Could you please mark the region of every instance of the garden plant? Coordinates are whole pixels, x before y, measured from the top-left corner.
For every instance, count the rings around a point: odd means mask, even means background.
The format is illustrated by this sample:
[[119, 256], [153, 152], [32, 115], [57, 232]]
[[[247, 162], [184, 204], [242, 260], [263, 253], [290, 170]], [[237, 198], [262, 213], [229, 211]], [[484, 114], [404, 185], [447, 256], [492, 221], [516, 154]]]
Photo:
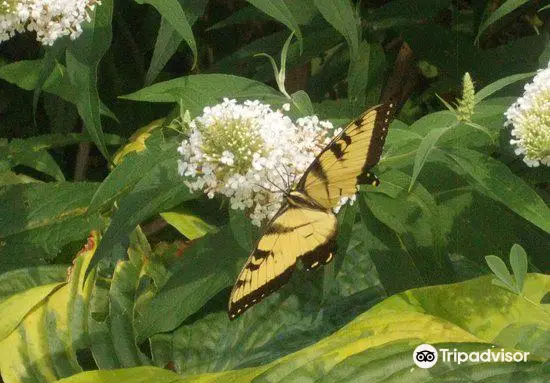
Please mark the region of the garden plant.
[[[1, 0], [0, 13], [0, 383], [175, 382], [550, 382], [550, 2], [535, 0]], [[301, 225], [283, 227], [276, 219], [294, 208], [291, 189], [308, 196], [307, 175], [339, 184], [338, 171], [324, 172], [322, 155], [346, 158], [347, 145], [369, 157], [356, 190], [326, 208], [312, 192], [307, 216], [335, 219], [336, 230], [325, 235], [332, 249], [305, 256], [305, 243], [314, 234], [300, 235]], [[267, 253], [263, 247], [275, 233], [290, 244], [280, 253]], [[354, 122], [367, 128], [369, 150], [352, 134]], [[255, 282], [271, 261], [264, 286], [245, 291], [243, 281]], [[269, 278], [283, 264], [284, 277]]]

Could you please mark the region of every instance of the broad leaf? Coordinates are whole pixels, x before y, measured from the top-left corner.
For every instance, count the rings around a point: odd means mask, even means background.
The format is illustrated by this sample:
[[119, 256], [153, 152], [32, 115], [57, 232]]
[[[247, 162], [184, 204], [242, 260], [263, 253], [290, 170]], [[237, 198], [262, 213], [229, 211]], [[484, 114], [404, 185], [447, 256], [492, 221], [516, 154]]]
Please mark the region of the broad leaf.
[[445, 148], [445, 153], [455, 162], [458, 167], [474, 180], [476, 188], [488, 196], [500, 202], [519, 215], [550, 234], [550, 209], [544, 202], [541, 197], [520, 178], [511, 172], [509, 168], [500, 162], [490, 157], [469, 149], [459, 148], [454, 149], [450, 148]]
[[475, 94], [475, 103], [477, 104], [486, 98], [497, 92], [507, 86], [513, 84], [517, 82], [531, 77], [535, 75], [535, 73], [522, 73], [505, 77], [494, 82], [486, 86]]
[[[130, 367], [149, 364], [148, 358], [141, 353], [134, 340], [133, 311], [141, 268], [146, 257], [150, 255], [146, 241], [139, 232], [133, 235], [128, 253], [129, 260], [118, 264], [112, 277], [97, 278], [94, 270], [85, 278], [86, 271], [97, 247], [99, 236], [95, 233], [89, 237], [88, 243], [78, 254], [70, 270], [67, 284], [62, 285], [35, 304], [32, 311], [18, 313], [26, 306], [33, 303], [33, 299], [17, 300], [18, 305], [11, 316], [19, 318], [19, 324], [0, 345], [0, 349], [4, 357], [0, 360], [0, 367], [4, 381], [11, 383], [31, 380], [43, 382], [52, 382], [77, 373], [88, 367], [91, 356], [99, 369], [110, 368]], [[47, 290], [51, 285], [44, 285], [20, 293], [29, 295], [38, 289]]]
[[[528, 363], [473, 363], [439, 362], [431, 370], [415, 368], [412, 356], [414, 350], [419, 344], [428, 343], [439, 349], [456, 349], [467, 352], [492, 350], [494, 344], [510, 351], [515, 350], [529, 351], [532, 355], [548, 358], [550, 350], [545, 342], [550, 335], [550, 323], [544, 306], [538, 303], [550, 289], [550, 277], [532, 273], [526, 280], [526, 294], [535, 305], [518, 296], [491, 285], [489, 276], [457, 284], [415, 289], [390, 297], [369, 310], [335, 333], [312, 345], [268, 363], [259, 352], [254, 360], [242, 352], [266, 335], [260, 319], [256, 322], [246, 319], [246, 315], [234, 322], [229, 322], [219, 314], [213, 314], [198, 321], [196, 326], [181, 327], [172, 345], [174, 354], [182, 352], [175, 361], [176, 368], [188, 374], [193, 371], [203, 371], [209, 374], [184, 376], [181, 381], [192, 382], [220, 380], [245, 382], [261, 380], [275, 381], [301, 380], [330, 382], [335, 381], [383, 381], [396, 376], [406, 376], [407, 380], [422, 381], [430, 378], [436, 381], [449, 377], [471, 380], [480, 374], [497, 379], [515, 377], [515, 381], [526, 382], [531, 378], [548, 379], [550, 373], [542, 361], [530, 358]], [[272, 342], [265, 344], [266, 355], [270, 355], [269, 350], [277, 350], [278, 342], [272, 338]], [[522, 331], [531, 331], [532, 337], [521, 337]], [[227, 348], [215, 348], [215, 356], [209, 350], [217, 344]], [[223, 334], [224, 342], [218, 343], [217, 333]], [[281, 338], [281, 344], [296, 340]], [[197, 338], [192, 337], [197, 331], [202, 335]], [[188, 364], [193, 361], [202, 362], [193, 366]], [[271, 321], [266, 316], [263, 321]], [[201, 320], [203, 328], [198, 327]]]
[[67, 266], [63, 265], [51, 265], [47, 266], [43, 266], [23, 268], [10, 271], [0, 274], [0, 302], [1, 302], [13, 295], [20, 293], [31, 288], [56, 282], [62, 282], [65, 280], [67, 272]]
[[145, 305], [140, 310], [136, 319], [136, 323], [139, 340], [143, 340], [153, 334], [170, 331], [180, 325], [184, 320], [197, 311], [219, 292], [233, 283], [240, 268], [244, 263], [248, 252], [244, 249], [234, 240], [231, 230], [227, 227], [221, 229], [218, 233], [205, 236], [197, 241], [192, 247], [186, 250], [181, 263], [170, 279], [162, 285], [156, 287], [161, 290]]
[[94, 183], [64, 183], [60, 182], [45, 184], [36, 183], [5, 186], [0, 188], [0, 240], [3, 245], [0, 249], [0, 263], [4, 270], [27, 266], [42, 264], [58, 255], [62, 248], [74, 241], [83, 241], [92, 229], [100, 230], [104, 224], [103, 219], [96, 215], [89, 215], [87, 209], [92, 196], [98, 185]]
[[0, 333], [0, 343], [18, 326], [22, 318], [36, 306], [49, 296], [51, 293], [60, 287], [63, 283], [52, 283], [41, 286], [38, 286], [14, 295], [4, 300], [0, 304]]
[[[372, 215], [389, 228], [394, 231], [400, 245], [405, 251], [407, 256], [411, 261], [415, 272], [420, 273], [420, 277], [427, 282], [435, 283], [449, 280], [453, 276], [444, 249], [446, 242], [441, 227], [441, 220], [436, 202], [429, 192], [419, 183], [409, 192], [410, 179], [406, 174], [396, 171], [385, 172], [381, 177], [381, 185], [369, 192], [361, 191], [359, 200], [363, 222], [370, 220]], [[391, 286], [392, 278], [383, 281], [383, 286], [391, 292], [397, 291]]]
[[[111, 218], [111, 222], [101, 242], [91, 265], [94, 266], [104, 259], [112, 264], [125, 256], [128, 238], [129, 234], [142, 222], [160, 212], [165, 211], [187, 200], [195, 198], [183, 181], [177, 170], [177, 159], [179, 155], [172, 143], [164, 147], [159, 162], [145, 170], [142, 168], [137, 179], [137, 183], [128, 185], [132, 190], [118, 201], [118, 208]], [[113, 191], [109, 186], [107, 191]]]
[[155, 84], [131, 94], [121, 97], [128, 100], [152, 102], [174, 102], [181, 103], [181, 107], [185, 110], [189, 110], [192, 117], [201, 112], [204, 107], [210, 105], [217, 104], [225, 97], [229, 96], [239, 99], [258, 99], [279, 104], [285, 103], [286, 99], [272, 88], [262, 83], [244, 78], [235, 76], [220, 74], [205, 74], [201, 75], [193, 75], [179, 78]]
[[416, 152], [415, 159], [411, 181], [409, 186], [409, 190], [411, 190], [415, 182], [430, 154], [433, 149], [436, 145], [441, 136], [451, 129], [453, 128], [449, 125], [448, 127], [444, 127], [432, 129], [422, 140]]
[[193, 63], [193, 67], [196, 66], [198, 53], [195, 39], [191, 27], [192, 23], [190, 23], [179, 1], [177, 0], [134, 0], [140, 4], [149, 4], [153, 6], [170, 25], [173, 29], [177, 31], [181, 38], [185, 40], [191, 49], [194, 58]]
[[304, 50], [303, 49], [303, 39], [301, 30], [294, 16], [289, 8], [286, 3], [282, 0], [248, 0], [248, 2], [268, 15], [287, 26], [297, 37], [300, 45], [300, 51]]
[[94, 10], [92, 22], [83, 25], [84, 33], [70, 45], [66, 53], [67, 71], [71, 84], [76, 93], [75, 103], [89, 135], [105, 158], [109, 158], [101, 122], [100, 111], [100, 101], [97, 86], [98, 78], [97, 74], [99, 63], [111, 44], [112, 31], [111, 26], [113, 7], [113, 0], [107, 0]]
[[316, 6], [324, 18], [339, 32], [345, 37], [350, 49], [350, 55], [353, 57], [358, 54], [359, 50], [360, 35], [359, 22], [351, 3], [349, 0], [313, 0]]
[[358, 54], [351, 58], [348, 76], [348, 101], [351, 103], [356, 114], [361, 113], [367, 105], [367, 89], [372, 88], [375, 92], [375, 99], [371, 101], [371, 105], [377, 103], [379, 98], [379, 93], [381, 89], [380, 79], [383, 78], [383, 72], [385, 68], [385, 56], [382, 47], [378, 44], [371, 44], [363, 40], [358, 49]]

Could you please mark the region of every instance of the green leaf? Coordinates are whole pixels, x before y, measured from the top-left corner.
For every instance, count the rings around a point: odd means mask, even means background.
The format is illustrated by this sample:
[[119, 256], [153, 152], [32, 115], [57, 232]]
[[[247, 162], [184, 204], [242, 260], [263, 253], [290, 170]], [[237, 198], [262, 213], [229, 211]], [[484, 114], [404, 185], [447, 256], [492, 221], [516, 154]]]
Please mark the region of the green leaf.
[[[42, 59], [37, 60], [25, 60], [14, 62], [0, 67], [0, 78], [25, 90], [33, 90], [38, 86], [41, 70], [44, 64]], [[54, 71], [53, 70], [43, 85], [42, 89], [46, 92], [53, 94], [70, 103], [76, 104], [78, 91], [72, 86], [67, 75], [67, 69], [58, 62]], [[100, 101], [100, 113], [113, 119], [116, 120], [116, 116]]]
[[22, 183], [41, 182], [33, 178], [22, 174], [18, 174], [6, 169], [0, 171], [0, 186], [17, 184]]
[[297, 37], [301, 52], [303, 49], [303, 38], [301, 30], [294, 16], [287, 5], [283, 0], [248, 0], [249, 3], [288, 27]]
[[183, 40], [183, 38], [175, 28], [164, 18], [162, 18], [156, 40], [152, 58], [145, 78], [145, 86], [151, 85], [160, 73], [166, 64], [176, 52], [180, 44]]
[[118, 201], [118, 208], [112, 216], [110, 225], [105, 234], [91, 263], [92, 267], [105, 259], [112, 264], [126, 253], [127, 242], [129, 234], [142, 222], [160, 212], [165, 211], [187, 200], [195, 198], [183, 181], [177, 170], [177, 159], [179, 155], [173, 145], [168, 145], [168, 151], [164, 152], [161, 160], [148, 169], [142, 169], [137, 182], [131, 191]]
[[198, 215], [197, 215], [195, 211], [188, 207], [182, 206], [170, 211], [160, 213], [160, 214], [166, 222], [172, 226], [190, 240], [195, 240], [209, 233], [214, 233], [218, 231], [218, 228], [214, 225], [206, 221]]
[[100, 111], [100, 101], [97, 86], [98, 78], [97, 73], [99, 63], [110, 46], [112, 34], [111, 25], [113, 6], [113, 0], [106, 0], [95, 10], [92, 22], [83, 25], [84, 33], [70, 45], [66, 53], [67, 71], [71, 84], [76, 92], [75, 104], [84, 123], [85, 128], [104, 157], [109, 158], [101, 122]]
[[[395, 233], [392, 234], [397, 240], [398, 248], [404, 252], [408, 264], [411, 271], [406, 273], [417, 273], [422, 280], [432, 283], [447, 281], [453, 276], [445, 251], [445, 240], [441, 227], [441, 219], [436, 202], [429, 192], [419, 182], [409, 193], [410, 178], [404, 173], [394, 170], [382, 174], [380, 186], [369, 191], [362, 189], [360, 195], [361, 214], [363, 222], [369, 222], [371, 214]], [[383, 282], [385, 288], [392, 292], [396, 291], [392, 285], [393, 281], [389, 278]], [[412, 274], [408, 280], [418, 280]]]
[[479, 124], [472, 122], [465, 122], [464, 124], [473, 128], [481, 132], [482, 132], [493, 141], [494, 141], [494, 137], [491, 131], [487, 128]]
[[448, 125], [447, 127], [437, 128], [430, 130], [428, 134], [423, 138], [416, 152], [414, 166], [409, 187], [409, 191], [413, 188], [414, 184], [424, 165], [427, 160], [429, 155], [439, 140], [441, 136], [454, 127]]
[[471, 278], [486, 273], [484, 256], [488, 254], [498, 255], [502, 259], [508, 259], [508, 255], [513, 244], [520, 243], [524, 246], [529, 255], [530, 262], [535, 270], [546, 270], [548, 263], [548, 255], [546, 249], [540, 245], [547, 241], [548, 234], [513, 212], [502, 204], [480, 193], [466, 181], [456, 177], [455, 172], [450, 172], [447, 164], [442, 162], [430, 164], [426, 169], [424, 180], [431, 179], [432, 183], [426, 186], [431, 189], [435, 187], [441, 191], [435, 196], [441, 210], [442, 224], [442, 230], [448, 239], [447, 251], [457, 264], [455, 268], [459, 279]]
[[349, 0], [313, 0], [316, 6], [326, 21], [330, 23], [336, 30], [344, 36], [350, 48], [350, 57], [357, 55], [359, 51], [360, 35], [359, 22], [351, 3]]
[[37, 305], [41, 303], [45, 299], [54, 291], [64, 284], [57, 282], [31, 288], [12, 296], [0, 302], [0, 343], [9, 336], [12, 331], [16, 328], [26, 315], [29, 312]]
[[512, 279], [507, 267], [503, 260], [498, 257], [493, 255], [485, 256], [485, 259], [489, 267], [497, 277], [499, 282], [501, 282], [501, 288], [502, 286], [513, 292], [518, 293], [518, 289], [515, 283]]
[[190, 47], [193, 54], [193, 68], [197, 65], [198, 53], [195, 39], [191, 27], [192, 23], [190, 23], [179, 1], [177, 0], [134, 0], [140, 4], [151, 4], [171, 26], [175, 30], [179, 33], [180, 37], [184, 39]]
[[[153, 298], [139, 313], [136, 319], [136, 325], [138, 336], [138, 340], [142, 340], [154, 334], [173, 330], [192, 314], [199, 310], [208, 301], [223, 289], [232, 284], [245, 260], [247, 253], [234, 239], [230, 228], [224, 227], [217, 233], [206, 236], [200, 239], [190, 248], [185, 251], [182, 261], [178, 268]], [[224, 320], [228, 320], [226, 312]]]
[[46, 48], [46, 52], [43, 61], [42, 59], [43, 64], [40, 69], [40, 73], [34, 90], [33, 101], [33, 114], [36, 115], [38, 104], [39, 97], [44, 85], [50, 76], [52, 72], [55, 68], [57, 61], [64, 52], [67, 46], [68, 39], [61, 39], [56, 41], [52, 47]]
[[531, 77], [535, 75], [535, 73], [531, 72], [529, 73], [524, 73], [512, 75], [498, 80], [486, 86], [475, 94], [475, 104], [477, 104], [486, 98], [497, 92], [505, 87], [514, 83]]
[[0, 302], [1, 302], [13, 295], [17, 294], [38, 286], [49, 284], [56, 282], [63, 282], [66, 278], [67, 270], [67, 266], [63, 265], [50, 265], [46, 266], [30, 267], [10, 271], [0, 274]]
[[357, 214], [359, 210], [358, 204], [351, 205], [348, 203], [341, 208], [337, 215], [338, 221], [338, 232], [336, 248], [335, 266], [336, 272], [341, 268], [353, 237], [353, 230], [358, 216]]
[[[21, 165], [35, 169], [52, 177], [58, 181], [66, 181], [63, 173], [59, 166], [51, 155], [47, 152], [43, 150], [34, 151], [26, 150], [21, 150], [11, 152], [11, 158], [12, 166]], [[11, 151], [11, 144], [10, 149]]]
[[[275, 360], [265, 358], [287, 343], [295, 341], [296, 336], [285, 334], [278, 339], [265, 339], [269, 332], [260, 320], [270, 322], [270, 315], [280, 315], [277, 311], [267, 311], [255, 320], [246, 320], [249, 312], [237, 321], [229, 322], [222, 317], [223, 313], [211, 314], [191, 325], [183, 326], [172, 339], [162, 338], [171, 348], [165, 356], [169, 362], [176, 356], [175, 366], [187, 375], [182, 380], [188, 382], [227, 381], [249, 382], [262, 380], [269, 381], [317, 381], [321, 382], [350, 381], [383, 381], [402, 377], [403, 381], [475, 381], [479, 376], [492, 381], [510, 380], [528, 382], [535, 378], [544, 380], [550, 377], [545, 361], [550, 351], [546, 341], [550, 335], [550, 322], [541, 305], [533, 305], [520, 297], [490, 285], [490, 277], [483, 277], [456, 284], [435, 286], [410, 290], [390, 297], [359, 316], [344, 327], [321, 340]], [[529, 352], [528, 362], [508, 363], [497, 362], [477, 363], [438, 362], [433, 369], [416, 368], [411, 356], [418, 345], [428, 343], [440, 349], [456, 349], [463, 352], [485, 351], [495, 346], [511, 351], [519, 350]], [[536, 303], [550, 290], [550, 277], [539, 274], [529, 274], [526, 282], [527, 296]], [[259, 341], [263, 344], [254, 352], [253, 347]], [[153, 341], [153, 354], [160, 342]], [[288, 301], [287, 310], [292, 309], [294, 302]], [[533, 336], [522, 336], [526, 330]], [[544, 358], [539, 360], [531, 355]]]
[[456, 112], [454, 108], [445, 100], [437, 94], [436, 93], [437, 98], [441, 101], [448, 110], [449, 111], [456, 114]]
[[476, 41], [478, 41], [483, 32], [492, 24], [521, 6], [529, 2], [529, 0], [507, 0], [507, 1], [500, 6], [500, 7], [490, 14], [490, 15], [480, 26], [476, 37]]
[[[117, 334], [113, 342], [113, 348], [121, 365], [125, 367], [137, 366], [149, 364], [149, 360], [140, 350], [137, 346], [135, 338], [134, 311], [134, 306], [136, 294], [139, 283], [140, 271], [145, 258], [149, 254], [143, 253], [143, 249], [130, 245], [128, 251], [129, 261], [125, 262], [118, 262], [115, 267], [109, 292], [109, 305], [108, 324], [110, 328], [111, 334]], [[98, 256], [97, 252], [94, 257]]]
[[117, 382], [134, 383], [144, 383], [148, 382], [163, 383], [178, 383], [184, 381], [181, 377], [173, 372], [162, 368], [149, 366], [151, 367], [139, 367], [113, 370], [87, 371], [58, 381], [58, 383], [96, 383], [100, 381], [104, 383], [113, 383]]
[[[167, 19], [162, 17], [150, 65], [145, 78], [145, 86], [151, 85], [166, 64], [176, 52], [183, 38], [179, 32], [169, 23]], [[203, 13], [208, 1], [206, 0], [180, 0], [180, 2], [190, 25], [193, 25], [196, 21]]]
[[[77, 373], [89, 367], [92, 356], [94, 364], [101, 369], [150, 364], [150, 361], [141, 352], [135, 342], [135, 335], [133, 325], [133, 309], [141, 268], [146, 257], [150, 256], [148, 245], [143, 236], [138, 233], [132, 236], [131, 245], [128, 251], [129, 261], [119, 263], [112, 277], [96, 278], [95, 269], [86, 280], [85, 273], [96, 249], [100, 237], [95, 233], [88, 238], [88, 243], [77, 255], [68, 275], [68, 282], [54, 291], [34, 306], [5, 341], [0, 343], [0, 351], [3, 357], [0, 361], [3, 379], [8, 382], [17, 382], [33, 380], [51, 382]], [[101, 310], [107, 306], [107, 314]]]
[[492, 158], [475, 151], [463, 148], [449, 148], [445, 147], [443, 152], [457, 164], [459, 168], [467, 174], [475, 181], [474, 185], [478, 190], [497, 201], [503, 204], [520, 216], [529, 221], [543, 230], [550, 233], [550, 209], [544, 202], [541, 197], [520, 178], [511, 172], [507, 166]]
[[222, 97], [230, 96], [239, 99], [260, 99], [269, 103], [282, 104], [288, 101], [271, 87], [259, 82], [236, 76], [220, 74], [201, 74], [182, 77], [158, 83], [120, 98], [136, 101], [175, 103], [181, 102], [182, 109], [187, 110], [194, 116], [202, 111], [205, 106], [219, 103]]
[[59, 182], [57, 183], [41, 183], [19, 184], [0, 187], [0, 258], [0, 264], [3, 270], [42, 264], [58, 255], [64, 246], [74, 241], [83, 241], [91, 230], [101, 230], [105, 222], [100, 216], [88, 214], [87, 209], [92, 196], [97, 188], [98, 184], [85, 182], [77, 183]]
[[378, 102], [379, 93], [381, 89], [380, 79], [383, 78], [383, 72], [385, 68], [385, 54], [380, 44], [371, 44], [366, 41], [362, 41], [359, 46], [357, 55], [351, 57], [348, 76], [348, 100], [353, 106], [353, 110], [357, 113], [361, 113], [367, 104], [366, 100], [367, 96], [366, 92], [368, 88], [375, 88], [378, 84], [376, 95], [376, 99], [373, 103]]
[[[458, 146], [472, 148], [478, 148], [482, 151], [492, 150], [497, 137], [501, 134], [503, 125], [505, 121], [504, 113], [515, 100], [509, 97], [504, 98], [492, 98], [484, 100], [477, 105], [471, 123], [461, 123], [441, 137], [438, 142], [438, 147], [454, 147]], [[424, 136], [432, 129], [438, 127], [450, 126], [456, 123], [456, 114], [446, 111], [429, 114], [416, 121], [411, 125], [410, 129]], [[471, 128], [475, 129], [473, 132]]]
[[511, 249], [510, 254], [510, 262], [511, 266], [515, 279], [516, 285], [520, 293], [523, 291], [524, 284], [528, 269], [528, 260], [527, 255], [524, 249], [520, 245], [514, 244]]
[[258, 227], [252, 224], [251, 219], [246, 215], [244, 211], [240, 210], [229, 209], [230, 227], [233, 233], [234, 238], [241, 247], [249, 252], [252, 252], [254, 245], [259, 237], [260, 231]]
[[301, 116], [311, 116], [315, 114], [312, 103], [310, 99], [308, 94], [303, 90], [299, 90], [291, 95], [293, 103], [299, 110]]
[[117, 165], [99, 186], [90, 203], [89, 210], [94, 212], [109, 206], [117, 199], [129, 193], [142, 178], [144, 174], [148, 173], [160, 162], [166, 158], [176, 153], [177, 145], [175, 142], [165, 142], [160, 134], [157, 133], [147, 139], [144, 144], [144, 150], [133, 151], [124, 156], [122, 161]]

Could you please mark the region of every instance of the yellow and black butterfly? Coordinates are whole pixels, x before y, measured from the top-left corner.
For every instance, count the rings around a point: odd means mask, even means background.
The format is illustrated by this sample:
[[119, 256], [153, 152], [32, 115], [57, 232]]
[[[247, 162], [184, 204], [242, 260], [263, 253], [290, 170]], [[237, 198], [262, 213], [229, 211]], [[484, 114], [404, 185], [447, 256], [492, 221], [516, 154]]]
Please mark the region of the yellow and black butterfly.
[[350, 124], [326, 146], [311, 164], [298, 183], [296, 188], [284, 194], [287, 202], [268, 223], [264, 232], [239, 275], [231, 293], [228, 311], [229, 318], [234, 319], [250, 307], [270, 294], [288, 281], [296, 265], [297, 259], [301, 260], [306, 270], [311, 270], [322, 264], [326, 264], [332, 260], [336, 242], [337, 226], [337, 219], [332, 209], [339, 204], [343, 196], [349, 196], [356, 193], [358, 184], [369, 184], [378, 185], [379, 179], [369, 171], [379, 161], [394, 108], [392, 103], [372, 107]]

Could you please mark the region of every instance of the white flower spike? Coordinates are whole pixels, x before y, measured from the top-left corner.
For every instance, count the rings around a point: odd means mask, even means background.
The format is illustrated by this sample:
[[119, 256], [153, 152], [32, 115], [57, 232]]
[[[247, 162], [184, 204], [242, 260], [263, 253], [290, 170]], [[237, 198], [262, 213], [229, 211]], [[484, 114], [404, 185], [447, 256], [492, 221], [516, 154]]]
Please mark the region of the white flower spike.
[[294, 187], [307, 168], [330, 139], [328, 135], [333, 133], [333, 125], [327, 121], [321, 121], [315, 116], [300, 118], [295, 123], [283, 112], [289, 108], [284, 106], [281, 110], [274, 110], [259, 101], [246, 101], [241, 104], [234, 100], [225, 99], [221, 104], [204, 108], [202, 115], [191, 121], [189, 137], [177, 148], [182, 157], [178, 162], [180, 175], [187, 177], [186, 183], [192, 191], [202, 191], [211, 198], [218, 194], [228, 197], [232, 209], [246, 210], [253, 223], [258, 226], [275, 215], [283, 203], [283, 191], [287, 191]]
[[542, 164], [550, 167], [550, 61], [548, 67], [539, 71], [534, 78], [532, 83], [526, 84], [523, 96], [518, 99], [505, 113], [507, 120], [504, 126], [512, 126], [511, 134], [514, 138], [509, 141], [515, 148], [516, 155], [523, 155], [523, 160], [528, 166], [535, 167]]
[[77, 38], [82, 32], [81, 23], [91, 21], [89, 13], [93, 11], [96, 4], [101, 4], [100, 0], [0, 0], [0, 43], [13, 37], [17, 32], [32, 31], [36, 31], [36, 40], [45, 45], [52, 45], [59, 38], [63, 36], [69, 35], [71, 39]]

